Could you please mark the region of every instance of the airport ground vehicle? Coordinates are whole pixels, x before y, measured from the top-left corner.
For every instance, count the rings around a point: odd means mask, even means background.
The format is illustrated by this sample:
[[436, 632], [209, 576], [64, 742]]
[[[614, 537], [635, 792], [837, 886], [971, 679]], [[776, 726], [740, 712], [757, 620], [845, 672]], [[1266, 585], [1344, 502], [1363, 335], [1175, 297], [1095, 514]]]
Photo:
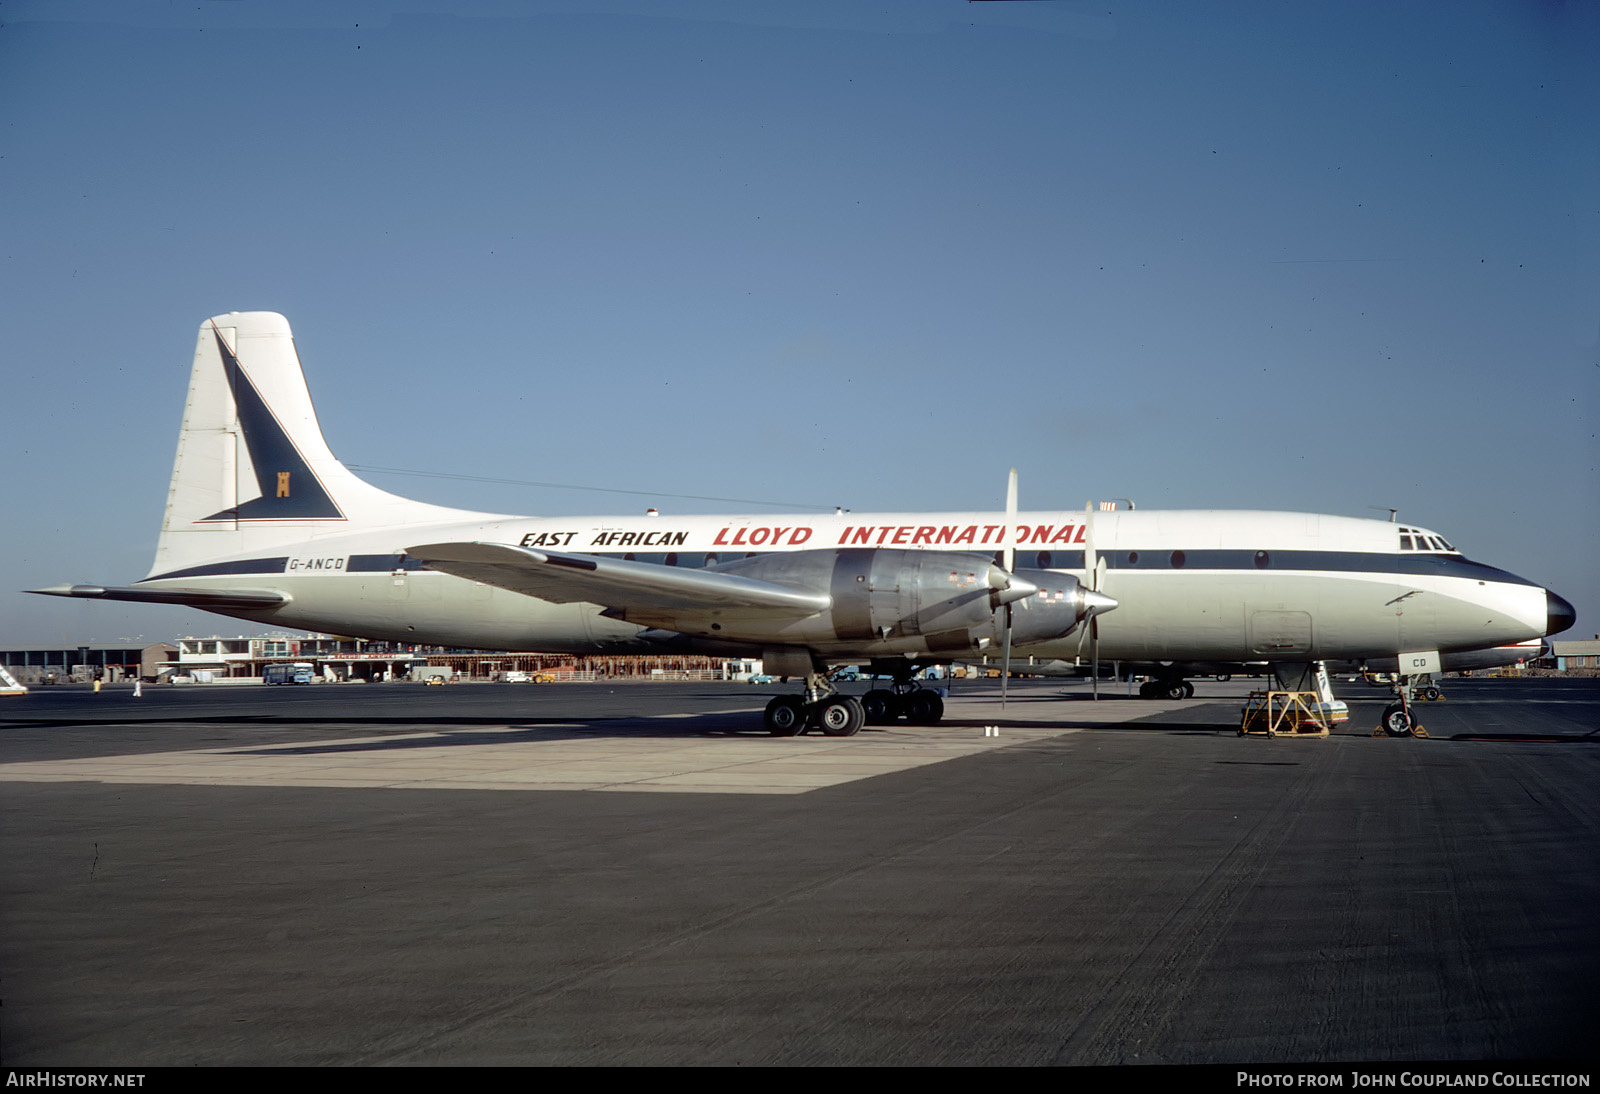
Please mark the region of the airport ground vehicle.
[[314, 682], [314, 664], [303, 662], [298, 663], [268, 665], [263, 670], [262, 677], [263, 685], [308, 685]]

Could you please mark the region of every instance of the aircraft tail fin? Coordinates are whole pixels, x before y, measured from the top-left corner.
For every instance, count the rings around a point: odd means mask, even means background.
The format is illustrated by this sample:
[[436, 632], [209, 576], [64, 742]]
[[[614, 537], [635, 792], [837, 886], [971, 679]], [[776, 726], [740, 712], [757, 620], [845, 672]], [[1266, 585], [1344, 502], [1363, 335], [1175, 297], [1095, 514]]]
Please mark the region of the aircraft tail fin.
[[287, 319], [271, 312], [236, 312], [207, 319], [200, 327], [175, 463], [152, 577], [167, 575], [198, 563], [305, 540], [312, 536], [381, 525], [415, 525], [477, 516], [392, 495], [359, 479], [332, 454], [319, 426]]

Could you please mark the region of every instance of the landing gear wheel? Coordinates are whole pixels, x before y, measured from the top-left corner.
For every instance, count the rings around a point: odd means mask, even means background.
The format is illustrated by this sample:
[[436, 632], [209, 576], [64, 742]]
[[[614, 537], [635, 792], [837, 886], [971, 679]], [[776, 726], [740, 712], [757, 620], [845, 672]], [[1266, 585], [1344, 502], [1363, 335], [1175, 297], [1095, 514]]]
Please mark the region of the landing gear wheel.
[[1183, 681], [1160, 685], [1159, 697], [1169, 700], [1182, 700], [1188, 698], [1192, 695], [1192, 686]]
[[1192, 698], [1194, 693], [1194, 687], [1191, 681], [1183, 681], [1181, 685], [1183, 693], [1182, 698], [1186, 700]]
[[1436, 687], [1429, 686], [1421, 691], [1421, 698], [1427, 701], [1432, 702], [1438, 701], [1441, 697], [1441, 691]]
[[864, 711], [866, 724], [878, 725], [887, 724], [895, 719], [895, 697], [892, 692], [884, 689], [874, 689], [867, 692], [860, 701]]
[[1392, 704], [1384, 709], [1380, 724], [1380, 728], [1391, 737], [1402, 737], [1411, 735], [1412, 727], [1412, 721], [1411, 717], [1402, 704]]
[[774, 697], [768, 704], [764, 713], [764, 724], [769, 733], [774, 736], [795, 736], [804, 733], [806, 720], [804, 705], [800, 697], [785, 695]]
[[1152, 682], [1145, 682], [1140, 685], [1139, 690], [1139, 697], [1142, 699], [1152, 699], [1157, 697], [1156, 685]]
[[849, 736], [858, 733], [865, 721], [865, 713], [860, 702], [851, 696], [835, 696], [822, 702], [816, 710], [816, 724], [825, 735], [837, 737]]
[[1232, 680], [1231, 674], [1220, 674], [1215, 677], [1216, 682], [1226, 683]]
[[941, 721], [944, 711], [944, 704], [942, 698], [936, 691], [920, 690], [911, 694], [908, 699], [906, 717], [910, 723], [920, 725], [931, 725]]

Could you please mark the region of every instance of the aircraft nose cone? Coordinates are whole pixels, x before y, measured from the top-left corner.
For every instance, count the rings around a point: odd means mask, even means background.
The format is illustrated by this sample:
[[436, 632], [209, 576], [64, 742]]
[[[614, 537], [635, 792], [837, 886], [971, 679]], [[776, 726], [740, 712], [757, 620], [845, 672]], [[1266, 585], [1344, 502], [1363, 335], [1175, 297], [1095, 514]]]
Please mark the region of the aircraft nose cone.
[[1546, 589], [1547, 603], [1547, 636], [1556, 634], [1573, 626], [1576, 621], [1576, 613], [1574, 608], [1566, 599]]

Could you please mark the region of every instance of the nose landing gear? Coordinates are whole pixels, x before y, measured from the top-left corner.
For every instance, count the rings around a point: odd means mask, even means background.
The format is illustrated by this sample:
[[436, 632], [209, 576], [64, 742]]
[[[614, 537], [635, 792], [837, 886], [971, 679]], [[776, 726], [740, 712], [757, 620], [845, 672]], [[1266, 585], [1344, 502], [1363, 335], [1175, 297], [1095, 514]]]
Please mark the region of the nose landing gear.
[[1435, 702], [1441, 695], [1430, 674], [1414, 676], [1399, 676], [1393, 687], [1398, 701], [1385, 706], [1378, 726], [1373, 731], [1373, 736], [1408, 737], [1428, 738], [1428, 732], [1416, 719], [1412, 704], [1417, 698]]

